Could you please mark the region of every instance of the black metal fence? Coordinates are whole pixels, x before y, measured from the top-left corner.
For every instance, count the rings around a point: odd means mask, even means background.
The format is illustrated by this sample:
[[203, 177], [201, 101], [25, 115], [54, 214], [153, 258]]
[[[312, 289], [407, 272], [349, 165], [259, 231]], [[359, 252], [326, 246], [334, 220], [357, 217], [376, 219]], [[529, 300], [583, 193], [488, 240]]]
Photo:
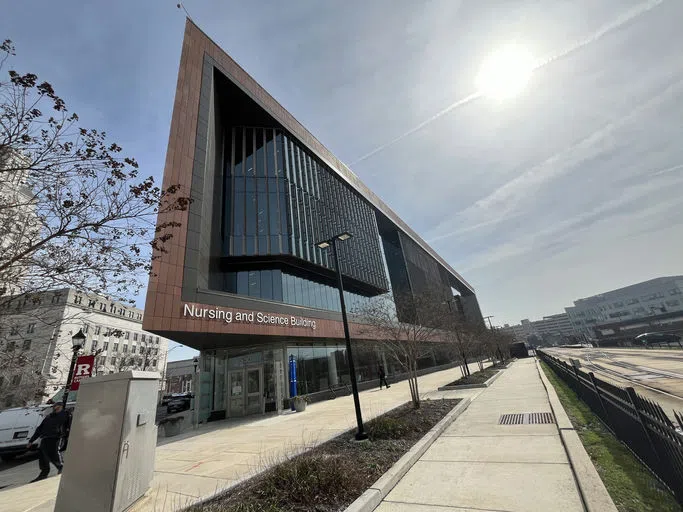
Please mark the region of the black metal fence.
[[557, 375], [565, 381], [615, 435], [665, 484], [672, 490], [678, 502], [683, 505], [683, 414], [674, 412], [675, 419], [679, 424], [680, 432], [659, 404], [642, 397], [635, 392], [633, 388], [621, 388], [596, 378], [592, 372], [586, 373], [563, 361], [538, 350], [538, 356], [546, 363], [551, 366]]

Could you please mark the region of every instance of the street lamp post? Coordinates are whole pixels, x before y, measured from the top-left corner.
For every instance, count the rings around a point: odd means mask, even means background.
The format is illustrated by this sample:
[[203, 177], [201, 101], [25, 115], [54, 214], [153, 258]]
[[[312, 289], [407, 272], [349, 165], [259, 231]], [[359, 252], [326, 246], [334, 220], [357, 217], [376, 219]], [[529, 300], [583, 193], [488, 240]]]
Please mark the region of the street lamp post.
[[339, 263], [336, 242], [350, 239], [352, 235], [346, 231], [335, 236], [328, 240], [320, 242], [316, 244], [320, 249], [325, 249], [331, 246], [337, 278], [344, 332], [348, 357], [349, 368], [358, 430], [355, 436], [356, 440], [366, 440], [368, 436], [364, 429], [357, 385], [356, 376], [349, 331], [347, 314], [345, 305], [342, 275]]
[[70, 390], [72, 383], [73, 375], [77, 357], [78, 351], [83, 347], [85, 343], [86, 337], [82, 331], [82, 329], [78, 329], [80, 330], [74, 335], [72, 337], [73, 352], [70, 367], [62, 401], [63, 408], [66, 408], [67, 403]]

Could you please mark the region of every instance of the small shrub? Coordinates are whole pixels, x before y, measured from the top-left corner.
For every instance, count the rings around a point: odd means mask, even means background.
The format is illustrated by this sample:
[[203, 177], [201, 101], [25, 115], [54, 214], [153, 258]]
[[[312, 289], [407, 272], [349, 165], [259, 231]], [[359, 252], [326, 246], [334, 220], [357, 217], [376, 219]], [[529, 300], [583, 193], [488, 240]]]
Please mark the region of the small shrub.
[[404, 437], [407, 432], [407, 426], [405, 422], [403, 422], [396, 418], [385, 416], [386, 417], [381, 417], [368, 423], [367, 428], [369, 437], [374, 440], [389, 439], [399, 439]]

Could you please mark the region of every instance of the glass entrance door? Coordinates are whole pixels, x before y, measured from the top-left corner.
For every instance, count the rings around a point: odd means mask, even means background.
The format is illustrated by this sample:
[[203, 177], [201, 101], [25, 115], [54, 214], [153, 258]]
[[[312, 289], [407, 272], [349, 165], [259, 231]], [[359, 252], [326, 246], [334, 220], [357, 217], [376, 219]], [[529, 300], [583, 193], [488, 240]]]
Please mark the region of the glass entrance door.
[[233, 417], [244, 415], [244, 407], [245, 403], [244, 396], [244, 370], [238, 370], [229, 372], [229, 416]]
[[236, 417], [253, 414], [259, 414], [263, 412], [263, 368], [260, 366], [251, 368], [231, 370], [228, 374], [229, 412], [229, 417]]
[[263, 386], [262, 369], [260, 366], [259, 368], [246, 369], [246, 414], [260, 414], [262, 411], [262, 392]]

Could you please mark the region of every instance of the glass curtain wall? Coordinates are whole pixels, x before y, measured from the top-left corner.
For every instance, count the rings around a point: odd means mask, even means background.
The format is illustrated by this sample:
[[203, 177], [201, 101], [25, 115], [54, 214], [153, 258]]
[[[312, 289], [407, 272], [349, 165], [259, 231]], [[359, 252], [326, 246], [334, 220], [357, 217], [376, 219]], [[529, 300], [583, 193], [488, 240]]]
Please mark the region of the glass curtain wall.
[[232, 127], [228, 136], [225, 169], [222, 234], [224, 256], [292, 255], [311, 263], [333, 269], [329, 251], [318, 249], [316, 243], [344, 231], [350, 232], [355, 236], [339, 246], [342, 273], [383, 291], [388, 288], [387, 277], [384, 270], [375, 213], [371, 206], [337, 177], [332, 171], [318, 161], [296, 141], [278, 129], [253, 127]]

